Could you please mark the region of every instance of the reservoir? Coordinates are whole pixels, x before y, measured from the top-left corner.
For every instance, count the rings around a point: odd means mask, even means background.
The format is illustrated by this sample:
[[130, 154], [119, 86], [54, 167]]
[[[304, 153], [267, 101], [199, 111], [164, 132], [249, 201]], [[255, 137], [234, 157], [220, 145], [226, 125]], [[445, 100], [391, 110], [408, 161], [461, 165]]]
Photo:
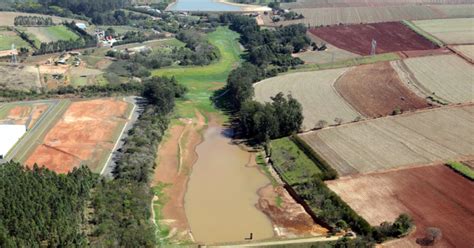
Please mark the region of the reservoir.
[[204, 133], [204, 141], [196, 147], [196, 151], [199, 157], [192, 170], [185, 199], [185, 211], [193, 235], [196, 242], [209, 244], [219, 242], [243, 241], [253, 233], [253, 240], [269, 238], [273, 236], [273, 229], [270, 221], [265, 214], [259, 211], [255, 206], [258, 201], [257, 190], [270, 183], [269, 179], [265, 176], [255, 167], [248, 167], [251, 157], [249, 152], [243, 150], [236, 145], [231, 143], [229, 136], [230, 130], [218, 125], [211, 125]]

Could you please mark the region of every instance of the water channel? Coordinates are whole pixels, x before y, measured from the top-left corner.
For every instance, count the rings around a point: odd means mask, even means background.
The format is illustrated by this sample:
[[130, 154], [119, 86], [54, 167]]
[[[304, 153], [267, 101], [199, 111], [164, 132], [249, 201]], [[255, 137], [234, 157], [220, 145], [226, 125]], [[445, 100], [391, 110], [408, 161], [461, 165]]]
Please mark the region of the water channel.
[[253, 232], [253, 240], [273, 237], [273, 230], [270, 220], [254, 206], [258, 200], [257, 190], [271, 182], [255, 167], [246, 167], [250, 159], [250, 154], [232, 143], [228, 135], [232, 131], [219, 126], [211, 126], [204, 132], [204, 141], [196, 149], [199, 158], [193, 168], [185, 198], [185, 211], [195, 240], [200, 243], [206, 243], [242, 241]]

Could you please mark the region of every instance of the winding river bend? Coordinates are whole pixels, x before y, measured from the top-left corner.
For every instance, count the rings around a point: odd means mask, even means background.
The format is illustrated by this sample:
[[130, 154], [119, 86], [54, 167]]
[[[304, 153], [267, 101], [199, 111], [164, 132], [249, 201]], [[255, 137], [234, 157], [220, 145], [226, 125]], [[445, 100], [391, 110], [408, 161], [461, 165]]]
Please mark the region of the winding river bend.
[[257, 190], [271, 182], [255, 167], [247, 167], [251, 157], [249, 153], [232, 144], [229, 135], [232, 131], [219, 125], [212, 125], [204, 132], [204, 141], [195, 149], [199, 157], [193, 168], [185, 198], [185, 210], [194, 238], [197, 242], [206, 244], [220, 242], [242, 241], [252, 233], [255, 240], [273, 237], [273, 230], [270, 220], [254, 206], [258, 200]]

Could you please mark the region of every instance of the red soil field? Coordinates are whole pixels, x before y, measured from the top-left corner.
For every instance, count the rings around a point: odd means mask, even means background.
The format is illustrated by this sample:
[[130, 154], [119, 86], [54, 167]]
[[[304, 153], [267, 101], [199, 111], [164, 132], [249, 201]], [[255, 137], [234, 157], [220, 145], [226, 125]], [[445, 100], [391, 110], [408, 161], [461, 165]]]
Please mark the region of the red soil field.
[[388, 246], [397, 247], [419, 247], [418, 243], [425, 237], [426, 228], [431, 227], [439, 228], [442, 233], [442, 237], [435, 247], [472, 247], [474, 243], [474, 236], [472, 232], [474, 228], [474, 182], [470, 181], [447, 167], [443, 165], [435, 165], [390, 171], [344, 178], [328, 182], [329, 187], [372, 225], [378, 225], [384, 221], [393, 221], [400, 213], [408, 213], [414, 220], [416, 230], [404, 239], [390, 242]]
[[44, 166], [59, 173], [66, 173], [73, 168], [84, 164], [90, 167], [94, 171], [98, 172], [99, 162], [106, 162], [102, 159], [107, 156], [113, 147], [115, 141], [117, 130], [122, 128], [122, 124], [126, 121], [127, 103], [123, 101], [111, 99], [99, 99], [95, 100], [73, 102], [61, 118], [47, 134], [42, 142], [27, 160], [26, 164], [30, 166], [36, 163]]
[[308, 31], [320, 38], [337, 47], [361, 55], [370, 55], [372, 38], [377, 41], [376, 51], [377, 54], [400, 51], [420, 50], [435, 49], [437, 46], [423, 37], [419, 35], [403, 24], [399, 22], [387, 22], [383, 23], [364, 24], [348, 25], [344, 25], [313, 28]]
[[347, 72], [339, 79], [336, 82], [334, 86], [344, 99], [348, 102], [360, 113], [368, 117], [379, 117], [392, 114], [397, 109], [404, 111], [425, 108], [430, 106], [427, 101], [419, 97], [405, 86], [400, 80], [397, 73], [392, 67], [389, 62], [380, 62], [382, 63], [371, 64], [358, 66]]

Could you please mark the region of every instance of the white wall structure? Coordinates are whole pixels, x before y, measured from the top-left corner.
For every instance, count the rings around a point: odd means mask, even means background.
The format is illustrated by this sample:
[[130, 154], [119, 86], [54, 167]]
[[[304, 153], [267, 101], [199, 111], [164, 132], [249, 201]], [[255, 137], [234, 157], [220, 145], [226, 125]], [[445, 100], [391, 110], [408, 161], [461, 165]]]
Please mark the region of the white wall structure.
[[18, 141], [26, 132], [26, 126], [24, 125], [8, 125], [0, 124], [0, 158], [4, 158], [5, 156], [8, 152]]

